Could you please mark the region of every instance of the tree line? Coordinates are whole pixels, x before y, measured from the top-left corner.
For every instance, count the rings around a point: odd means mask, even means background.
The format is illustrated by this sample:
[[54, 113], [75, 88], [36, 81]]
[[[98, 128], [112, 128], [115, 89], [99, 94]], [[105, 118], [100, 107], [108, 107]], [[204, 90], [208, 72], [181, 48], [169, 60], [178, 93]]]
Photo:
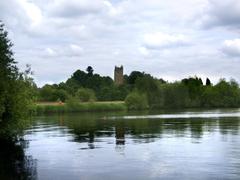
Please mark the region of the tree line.
[[233, 79], [227, 81], [224, 79], [220, 79], [218, 83], [213, 85], [208, 77], [204, 83], [203, 83], [202, 79], [196, 76], [187, 78], [174, 82], [168, 82], [162, 79], [158, 79], [149, 74], [138, 71], [133, 71], [128, 75], [124, 75], [124, 84], [119, 86], [115, 85], [113, 80], [109, 77], [101, 76], [98, 74], [94, 74], [94, 69], [90, 66], [88, 66], [85, 71], [79, 70], [75, 71], [72, 75], [66, 82], [62, 82], [58, 84], [46, 85], [38, 89], [38, 101], [60, 101], [64, 102], [70, 98], [75, 98], [82, 102], [93, 101], [125, 101], [129, 109], [144, 109], [149, 108], [153, 109], [158, 108], [186, 108], [209, 107], [239, 107], [240, 103], [240, 91], [238, 83]]
[[190, 108], [207, 107], [205, 108], [214, 107], [239, 107], [240, 103], [240, 91], [238, 83], [234, 80], [227, 81], [224, 79], [220, 79], [216, 85], [211, 84], [210, 80], [207, 78], [206, 82], [207, 83], [203, 84], [202, 79], [197, 77], [191, 77], [187, 78], [171, 83], [160, 81], [154, 78], [149, 75], [145, 76], [145, 77], [137, 79], [134, 90], [131, 94], [127, 96], [126, 100], [131, 99], [134, 95], [136, 99], [145, 99], [141, 107], [137, 107], [132, 101], [129, 105], [131, 105], [133, 109], [149, 107], [153, 109], [156, 108]]

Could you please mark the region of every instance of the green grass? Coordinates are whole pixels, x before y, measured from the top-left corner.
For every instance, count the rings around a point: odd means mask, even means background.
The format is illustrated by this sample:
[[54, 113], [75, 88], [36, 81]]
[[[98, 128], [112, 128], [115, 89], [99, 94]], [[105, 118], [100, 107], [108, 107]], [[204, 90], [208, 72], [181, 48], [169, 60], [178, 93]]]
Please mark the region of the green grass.
[[117, 102], [111, 101], [113, 102], [98, 102], [80, 103], [68, 103], [64, 104], [52, 103], [37, 103], [35, 109], [36, 114], [57, 113], [74, 112], [92, 112], [111, 111], [125, 111], [127, 108], [124, 102], [115, 101]]

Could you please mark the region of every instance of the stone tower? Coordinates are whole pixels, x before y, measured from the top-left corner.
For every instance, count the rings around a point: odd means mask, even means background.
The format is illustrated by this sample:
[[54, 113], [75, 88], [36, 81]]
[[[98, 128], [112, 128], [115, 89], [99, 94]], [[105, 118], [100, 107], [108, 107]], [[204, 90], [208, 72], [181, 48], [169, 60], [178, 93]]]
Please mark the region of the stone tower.
[[114, 75], [114, 81], [116, 85], [122, 85], [124, 81], [123, 72], [123, 66], [119, 67], [115, 66]]

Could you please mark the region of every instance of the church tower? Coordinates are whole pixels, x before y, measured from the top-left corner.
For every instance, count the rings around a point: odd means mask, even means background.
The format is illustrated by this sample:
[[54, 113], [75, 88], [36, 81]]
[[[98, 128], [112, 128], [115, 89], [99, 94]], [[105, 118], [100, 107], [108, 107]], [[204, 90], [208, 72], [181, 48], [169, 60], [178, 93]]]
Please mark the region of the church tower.
[[124, 81], [123, 72], [123, 66], [119, 67], [115, 66], [114, 73], [114, 81], [116, 85], [122, 85]]

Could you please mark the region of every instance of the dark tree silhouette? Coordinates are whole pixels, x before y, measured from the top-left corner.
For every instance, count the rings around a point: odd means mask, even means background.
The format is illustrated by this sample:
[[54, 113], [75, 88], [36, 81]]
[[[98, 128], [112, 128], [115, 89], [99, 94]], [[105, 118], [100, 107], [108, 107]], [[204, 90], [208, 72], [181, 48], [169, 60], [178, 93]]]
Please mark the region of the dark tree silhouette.
[[93, 75], [93, 71], [94, 71], [92, 67], [90, 66], [89, 65], [86, 69], [86, 70], [88, 73], [88, 75]]
[[131, 72], [131, 73], [128, 77], [128, 83], [132, 85], [136, 83], [134, 82], [139, 78], [140, 78], [144, 77], [145, 73], [138, 71], [135, 71]]
[[206, 81], [206, 86], [211, 86], [211, 82], [209, 78], [207, 78]]

